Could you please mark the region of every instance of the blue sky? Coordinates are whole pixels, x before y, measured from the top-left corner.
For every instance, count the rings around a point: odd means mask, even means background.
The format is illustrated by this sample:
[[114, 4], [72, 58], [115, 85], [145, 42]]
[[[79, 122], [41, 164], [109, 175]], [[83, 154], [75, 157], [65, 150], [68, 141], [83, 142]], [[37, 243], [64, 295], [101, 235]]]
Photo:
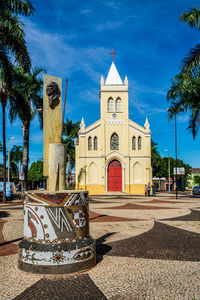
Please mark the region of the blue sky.
[[[68, 86], [65, 117], [79, 122], [83, 116], [87, 127], [100, 118], [99, 82], [102, 74], [106, 77], [111, 64], [111, 57], [108, 53], [113, 47], [118, 53], [115, 57], [115, 64], [122, 79], [127, 75], [129, 82], [129, 118], [143, 126], [147, 115], [148, 117], [153, 140], [158, 143], [161, 155], [168, 156], [164, 149], [169, 149], [172, 156], [174, 156], [174, 120], [168, 122], [166, 94], [169, 88], [172, 77], [178, 73], [181, 60], [199, 40], [200, 32], [179, 21], [179, 15], [192, 7], [199, 7], [199, 1], [193, 0], [122, 0], [116, 1], [102, 0], [88, 1], [62, 0], [56, 1], [48, 0], [48, 5], [46, 1], [32, 1], [36, 10], [33, 17], [23, 18], [28, 48], [32, 59], [33, 66], [44, 66], [50, 75], [63, 77], [63, 88], [67, 77], [69, 81]], [[188, 115], [184, 114], [177, 119], [178, 135], [178, 157], [193, 167], [200, 167], [200, 132], [195, 141], [187, 130], [188, 122]], [[36, 117], [31, 123], [30, 146], [30, 163], [42, 158], [42, 134]], [[11, 125], [7, 115], [7, 139], [14, 136], [13, 144], [22, 145], [22, 134], [21, 123], [18, 119]], [[0, 139], [2, 142], [2, 124], [0, 124]]]

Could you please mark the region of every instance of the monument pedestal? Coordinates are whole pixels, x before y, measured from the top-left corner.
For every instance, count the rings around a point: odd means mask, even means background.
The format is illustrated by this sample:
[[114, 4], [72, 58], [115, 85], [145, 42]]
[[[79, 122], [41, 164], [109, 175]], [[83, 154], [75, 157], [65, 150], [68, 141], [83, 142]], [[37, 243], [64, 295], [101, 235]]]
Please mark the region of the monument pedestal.
[[96, 264], [96, 249], [95, 240], [89, 234], [89, 210], [87, 198], [88, 191], [65, 191], [56, 192], [53, 194], [46, 191], [34, 191], [26, 192], [24, 196], [24, 237], [19, 246], [19, 253], [18, 264], [19, 268], [27, 272], [43, 274], [57, 274], [70, 273], [88, 269], [92, 267]]

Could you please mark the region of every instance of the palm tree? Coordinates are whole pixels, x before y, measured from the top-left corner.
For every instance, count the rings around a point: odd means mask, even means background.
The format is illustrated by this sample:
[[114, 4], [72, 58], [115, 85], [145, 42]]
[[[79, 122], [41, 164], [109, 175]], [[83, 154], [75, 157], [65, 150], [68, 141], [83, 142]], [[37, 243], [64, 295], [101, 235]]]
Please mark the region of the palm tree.
[[[196, 72], [197, 70], [195, 69], [199, 69], [200, 65], [200, 44], [196, 44], [195, 47], [191, 49], [188, 55], [188, 56], [183, 59], [183, 63], [181, 67], [181, 71], [187, 73], [188, 71], [192, 72]], [[200, 9], [193, 8], [188, 11], [189, 12], [184, 13], [180, 16], [180, 20], [184, 22], [191, 27], [194, 28], [200, 29]]]
[[153, 176], [155, 175], [157, 168], [158, 163], [161, 159], [161, 156], [158, 151], [158, 143], [157, 143], [152, 140], [151, 143], [151, 160], [153, 172]]
[[11, 101], [10, 108], [10, 119], [12, 123], [18, 115], [21, 120], [23, 124], [23, 162], [22, 171], [24, 174], [24, 188], [26, 191], [27, 183], [28, 166], [29, 158], [29, 140], [30, 124], [37, 113], [40, 121], [40, 125], [42, 128], [42, 115], [43, 99], [41, 95], [41, 92], [43, 84], [42, 80], [39, 76], [41, 72], [45, 72], [45, 68], [35, 68], [28, 73], [24, 73], [20, 71], [17, 67], [15, 70], [16, 80], [15, 87], [18, 92], [18, 97], [22, 101]]
[[[193, 139], [196, 137], [199, 129], [200, 121], [200, 44], [198, 44], [193, 48], [192, 48], [187, 56], [183, 59], [180, 73], [173, 78], [171, 87], [167, 95], [167, 101], [172, 101], [169, 110], [169, 119], [173, 118], [173, 117], [181, 112], [189, 112], [190, 114], [188, 130], [192, 131]], [[200, 29], [200, 9], [193, 8], [188, 12], [184, 13], [180, 16], [180, 20], [186, 22], [190, 26], [195, 28]]]
[[10, 153], [10, 161], [15, 163], [18, 167], [17, 168], [18, 172], [17, 172], [19, 176], [20, 168], [20, 164], [22, 164], [23, 154], [23, 150], [22, 146], [20, 146], [14, 145], [11, 150]]
[[67, 119], [66, 118], [66, 123], [64, 123], [63, 128], [63, 132], [62, 143], [66, 144], [66, 150], [68, 165], [67, 176], [67, 180], [69, 180], [70, 166], [73, 168], [75, 163], [75, 152], [74, 139], [78, 137], [78, 133], [80, 128], [80, 122], [75, 122], [74, 124], [71, 120]]
[[19, 14], [26, 16], [32, 15], [34, 10], [30, 0], [1, 0], [0, 3], [0, 75], [1, 81], [0, 100], [2, 105], [3, 121], [3, 159], [4, 163], [3, 172], [3, 180], [4, 184], [3, 193], [3, 202], [7, 201], [6, 200], [6, 144], [5, 121], [5, 108], [8, 100], [10, 96], [10, 91], [12, 84], [12, 77], [11, 75], [13, 67], [13, 60], [22, 68], [26, 71], [30, 70], [31, 63], [29, 55], [24, 37], [23, 24], [18, 17]]

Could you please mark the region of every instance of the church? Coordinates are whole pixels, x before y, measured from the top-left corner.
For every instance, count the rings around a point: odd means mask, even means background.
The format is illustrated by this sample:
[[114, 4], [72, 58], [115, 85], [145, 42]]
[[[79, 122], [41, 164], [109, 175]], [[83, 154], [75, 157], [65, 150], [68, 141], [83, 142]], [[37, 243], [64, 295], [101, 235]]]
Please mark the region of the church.
[[130, 194], [145, 194], [145, 184], [152, 183], [151, 150], [151, 134], [150, 127], [147, 117], [144, 126], [138, 124], [129, 119], [128, 79], [126, 75], [123, 83], [113, 60], [106, 79], [102, 76], [100, 82], [100, 119], [86, 128], [83, 117], [80, 126], [79, 137], [76, 146], [76, 189], [81, 189], [88, 190], [90, 194], [102, 194], [108, 192], [124, 192]]

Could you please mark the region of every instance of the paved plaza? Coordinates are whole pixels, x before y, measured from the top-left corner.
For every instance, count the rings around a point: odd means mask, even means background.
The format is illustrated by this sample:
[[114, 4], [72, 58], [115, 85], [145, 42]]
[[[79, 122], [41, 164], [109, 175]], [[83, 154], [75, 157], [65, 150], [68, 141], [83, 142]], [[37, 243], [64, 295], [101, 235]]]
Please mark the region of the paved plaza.
[[145, 197], [129, 195], [122, 193], [109, 193], [111, 194], [89, 196], [90, 218], [90, 233], [96, 239], [97, 249], [97, 265], [93, 268], [84, 272], [65, 275], [39, 275], [27, 273], [18, 269], [17, 264], [18, 254], [18, 244], [23, 235], [23, 205], [22, 200], [14, 200], [4, 204], [0, 202], [0, 244], [1, 290], [0, 299], [17, 299], [21, 300], [38, 299], [132, 299], [145, 300], [149, 299], [168, 300], [200, 300], [200, 198], [193, 198], [189, 195], [183, 194], [176, 199], [174, 194], [159, 193], [156, 197]]

